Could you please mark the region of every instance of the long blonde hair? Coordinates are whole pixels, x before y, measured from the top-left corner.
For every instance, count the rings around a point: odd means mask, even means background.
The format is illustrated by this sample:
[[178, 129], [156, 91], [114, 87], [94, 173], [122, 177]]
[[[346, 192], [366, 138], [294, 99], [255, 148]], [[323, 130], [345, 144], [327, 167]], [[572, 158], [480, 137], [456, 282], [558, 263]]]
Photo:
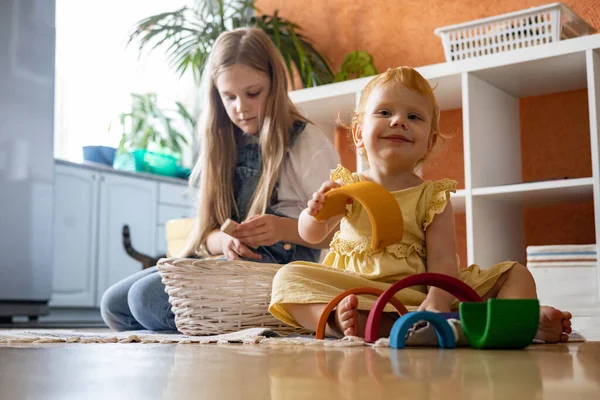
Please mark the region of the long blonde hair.
[[[391, 81], [401, 84], [407, 88], [423, 96], [430, 102], [432, 109], [432, 118], [431, 127], [428, 140], [430, 145], [426, 154], [417, 162], [416, 166], [422, 164], [443, 142], [451, 137], [451, 135], [443, 134], [440, 130], [439, 126], [440, 116], [440, 109], [433, 91], [427, 80], [418, 72], [412, 68], [404, 66], [393, 68], [389, 68], [384, 72], [378, 75], [368, 82], [362, 92], [357, 109], [353, 114], [351, 129], [354, 135], [357, 129], [362, 126], [364, 114], [368, 100], [372, 92], [379, 87]], [[366, 158], [366, 153], [360, 155]]]
[[216, 40], [204, 70], [203, 79], [205, 98], [204, 108], [198, 124], [197, 134], [201, 147], [201, 153], [193, 169], [190, 181], [190, 190], [198, 190], [198, 215], [182, 257], [199, 253], [210, 232], [222, 225], [236, 207], [233, 184], [237, 155], [236, 135], [239, 138], [241, 131], [229, 119], [216, 86], [217, 77], [227, 68], [235, 64], [243, 64], [266, 74], [270, 77], [271, 85], [267, 101], [264, 120], [259, 132], [259, 139], [262, 157], [262, 167], [261, 176], [248, 213], [248, 217], [264, 213], [279, 175], [290, 141], [291, 129], [295, 120], [307, 121], [301, 115], [288, 97], [288, 86], [286, 70], [280, 54], [264, 31], [254, 28], [240, 28], [220, 34]]

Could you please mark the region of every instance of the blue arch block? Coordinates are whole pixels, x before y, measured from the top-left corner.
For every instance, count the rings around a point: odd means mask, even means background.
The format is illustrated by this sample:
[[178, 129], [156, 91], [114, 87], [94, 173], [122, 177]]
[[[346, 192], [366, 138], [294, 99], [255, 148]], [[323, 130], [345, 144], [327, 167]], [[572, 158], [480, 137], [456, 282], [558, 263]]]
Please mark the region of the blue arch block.
[[420, 321], [427, 321], [435, 328], [441, 348], [445, 348], [452, 349], [456, 347], [456, 340], [453, 331], [444, 317], [436, 313], [424, 311], [406, 313], [394, 323], [390, 335], [390, 347], [397, 349], [405, 348], [405, 340], [406, 334], [412, 325]]

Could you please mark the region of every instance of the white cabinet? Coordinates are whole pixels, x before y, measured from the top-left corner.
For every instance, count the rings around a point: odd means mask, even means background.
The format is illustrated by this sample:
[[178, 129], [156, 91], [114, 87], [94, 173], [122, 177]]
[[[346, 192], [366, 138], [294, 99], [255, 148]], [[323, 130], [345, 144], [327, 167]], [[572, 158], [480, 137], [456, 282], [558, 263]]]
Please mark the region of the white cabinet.
[[96, 299], [96, 257], [98, 190], [98, 173], [90, 170], [67, 167], [59, 165], [55, 167], [55, 206], [54, 210], [55, 220], [55, 234], [53, 286], [53, 294], [50, 306], [94, 306]]
[[113, 284], [134, 273], [141, 270], [141, 264], [126, 254], [122, 242], [122, 229], [124, 225], [128, 225], [132, 234], [133, 245], [138, 252], [153, 255], [155, 250], [157, 203], [157, 183], [153, 181], [110, 174], [103, 174], [100, 179], [100, 193], [98, 233], [98, 281], [97, 304], [99, 304], [103, 293]]
[[134, 248], [140, 252], [153, 256], [164, 254], [166, 247], [164, 236], [164, 224], [168, 219], [192, 216], [191, 203], [186, 193], [187, 186], [184, 181], [177, 183], [166, 183], [144, 177], [128, 176], [115, 172], [92, 169], [88, 167], [60, 163], [55, 166], [55, 216], [54, 229], [55, 235], [53, 294], [50, 305], [56, 307], [98, 307], [103, 294], [108, 287], [134, 273], [141, 270], [142, 264], [127, 255], [122, 244], [122, 225], [129, 225]]

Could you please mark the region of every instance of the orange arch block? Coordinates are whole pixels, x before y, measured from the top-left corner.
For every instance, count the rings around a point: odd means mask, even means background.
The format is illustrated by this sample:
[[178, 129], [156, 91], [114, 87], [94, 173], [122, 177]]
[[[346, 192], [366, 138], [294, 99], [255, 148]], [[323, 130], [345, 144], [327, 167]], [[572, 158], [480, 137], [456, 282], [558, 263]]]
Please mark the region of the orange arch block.
[[314, 218], [320, 221], [330, 219], [328, 218], [345, 213], [347, 201], [351, 198], [361, 203], [367, 212], [372, 226], [372, 233], [371, 248], [377, 251], [395, 243], [400, 243], [403, 235], [403, 220], [400, 207], [392, 194], [385, 187], [373, 182], [359, 182], [333, 189], [325, 194], [325, 199], [324, 206]]

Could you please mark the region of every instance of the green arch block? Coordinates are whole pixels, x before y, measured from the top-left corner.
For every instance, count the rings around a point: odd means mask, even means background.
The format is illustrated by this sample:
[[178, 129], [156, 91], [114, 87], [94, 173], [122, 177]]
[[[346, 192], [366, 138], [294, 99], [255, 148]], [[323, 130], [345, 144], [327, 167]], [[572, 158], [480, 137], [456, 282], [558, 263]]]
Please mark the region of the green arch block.
[[465, 336], [474, 348], [483, 349], [522, 349], [531, 344], [537, 332], [539, 321], [539, 301], [532, 299], [513, 300], [509, 299], [490, 299], [486, 302], [464, 302], [459, 304], [460, 318]]

